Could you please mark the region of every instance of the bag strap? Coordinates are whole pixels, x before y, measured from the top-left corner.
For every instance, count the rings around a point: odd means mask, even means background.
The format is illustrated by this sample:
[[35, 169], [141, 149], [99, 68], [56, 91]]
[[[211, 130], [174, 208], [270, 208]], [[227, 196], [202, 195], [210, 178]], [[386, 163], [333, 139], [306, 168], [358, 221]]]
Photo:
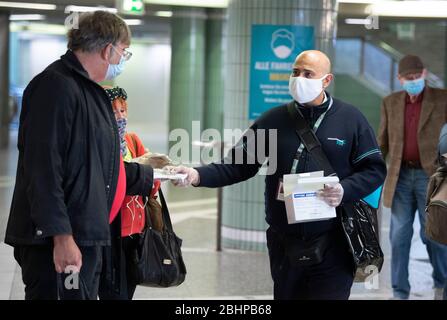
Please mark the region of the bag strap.
[[317, 137], [315, 133], [310, 127], [308, 123], [298, 108], [295, 107], [295, 102], [290, 102], [287, 107], [289, 113], [295, 125], [295, 131], [298, 136], [306, 149], [316, 161], [319, 165], [324, 171], [327, 176], [336, 174], [323, 150], [320, 142]]
[[172, 225], [168, 208], [162, 191], [160, 187], [159, 191], [159, 195], [162, 208], [162, 213], [163, 221], [165, 225], [169, 231], [173, 231], [173, 229]]
[[[148, 228], [152, 229], [153, 227], [153, 225], [151, 219], [150, 208], [148, 204], [147, 203], [144, 209], [145, 211], [145, 227]], [[144, 202], [149, 201], [149, 197], [145, 196], [143, 198]]]
[[[173, 231], [172, 223], [170, 217], [169, 211], [163, 194], [161, 188], [158, 191], [161, 204], [162, 212], [162, 217], [164, 225], [167, 227], [169, 231]], [[146, 221], [145, 223], [147, 228], [153, 228], [153, 225], [151, 219], [149, 211], [148, 213], [149, 208], [147, 205], [145, 210], [146, 214]], [[145, 199], [147, 198], [146, 196]]]

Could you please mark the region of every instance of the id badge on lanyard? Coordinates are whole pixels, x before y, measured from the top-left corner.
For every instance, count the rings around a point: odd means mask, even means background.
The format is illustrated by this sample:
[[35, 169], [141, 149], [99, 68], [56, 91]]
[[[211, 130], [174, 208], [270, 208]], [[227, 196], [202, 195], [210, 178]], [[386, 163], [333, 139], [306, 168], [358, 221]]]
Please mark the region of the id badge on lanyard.
[[[299, 159], [304, 148], [305, 148], [303, 143], [301, 143], [295, 154], [291, 170], [291, 174], [295, 174], [297, 170], [299, 162]], [[284, 201], [284, 200], [283, 178], [278, 179], [278, 184], [276, 193], [276, 200], [285, 202]], [[313, 130], [316, 133], [324, 118], [327, 113], [331, 107], [333, 103], [332, 97], [330, 97], [330, 102], [328, 107], [326, 111], [322, 114], [320, 116], [315, 123]]]

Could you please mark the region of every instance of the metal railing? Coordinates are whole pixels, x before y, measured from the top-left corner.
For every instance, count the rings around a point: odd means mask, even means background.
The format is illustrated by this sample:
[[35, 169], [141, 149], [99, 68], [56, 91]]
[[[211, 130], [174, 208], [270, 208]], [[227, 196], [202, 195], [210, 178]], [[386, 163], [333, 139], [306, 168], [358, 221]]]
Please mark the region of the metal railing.
[[[348, 74], [367, 81], [376, 91], [380, 91], [381, 95], [386, 95], [394, 91], [403, 90], [397, 77], [398, 62], [404, 55], [386, 43], [380, 40], [357, 38], [337, 38], [335, 48], [335, 59], [334, 72], [340, 74]], [[426, 79], [429, 85], [433, 87], [444, 88], [444, 81], [438, 76], [428, 70]]]

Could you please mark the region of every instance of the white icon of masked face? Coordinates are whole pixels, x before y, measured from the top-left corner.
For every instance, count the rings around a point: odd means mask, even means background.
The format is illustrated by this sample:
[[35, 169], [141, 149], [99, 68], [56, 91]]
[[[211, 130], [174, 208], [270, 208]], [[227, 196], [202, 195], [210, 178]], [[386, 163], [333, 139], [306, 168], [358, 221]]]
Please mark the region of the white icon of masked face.
[[272, 36], [271, 47], [274, 53], [278, 58], [283, 59], [289, 57], [292, 53], [295, 47], [294, 36], [291, 32], [285, 29], [280, 29], [275, 31]]

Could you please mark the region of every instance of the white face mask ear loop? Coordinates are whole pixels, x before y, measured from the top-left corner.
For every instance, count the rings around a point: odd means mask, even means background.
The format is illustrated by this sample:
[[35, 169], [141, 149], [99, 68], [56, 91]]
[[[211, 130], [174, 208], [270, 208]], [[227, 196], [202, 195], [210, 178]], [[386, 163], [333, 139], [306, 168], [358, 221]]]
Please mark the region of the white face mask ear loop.
[[130, 234], [129, 236], [131, 237], [133, 229], [134, 222], [135, 218], [135, 213], [130, 207], [130, 203], [132, 203], [135, 199], [135, 197], [131, 197], [131, 199], [126, 205], [126, 206], [129, 210], [131, 214], [132, 220]]
[[140, 204], [138, 198], [140, 196], [136, 196], [135, 195], [134, 200], [137, 204], [138, 205], [144, 209], [145, 209], [148, 202], [149, 198], [147, 197], [145, 202], [143, 206]]
[[144, 204], [143, 208], [146, 208], [147, 205], [149, 200], [149, 197], [147, 197]]
[[139, 203], [138, 197], [140, 196], [136, 196], [135, 198], [135, 202], [139, 205], [144, 209], [147, 205], [149, 198], [147, 197], [144, 204]]

